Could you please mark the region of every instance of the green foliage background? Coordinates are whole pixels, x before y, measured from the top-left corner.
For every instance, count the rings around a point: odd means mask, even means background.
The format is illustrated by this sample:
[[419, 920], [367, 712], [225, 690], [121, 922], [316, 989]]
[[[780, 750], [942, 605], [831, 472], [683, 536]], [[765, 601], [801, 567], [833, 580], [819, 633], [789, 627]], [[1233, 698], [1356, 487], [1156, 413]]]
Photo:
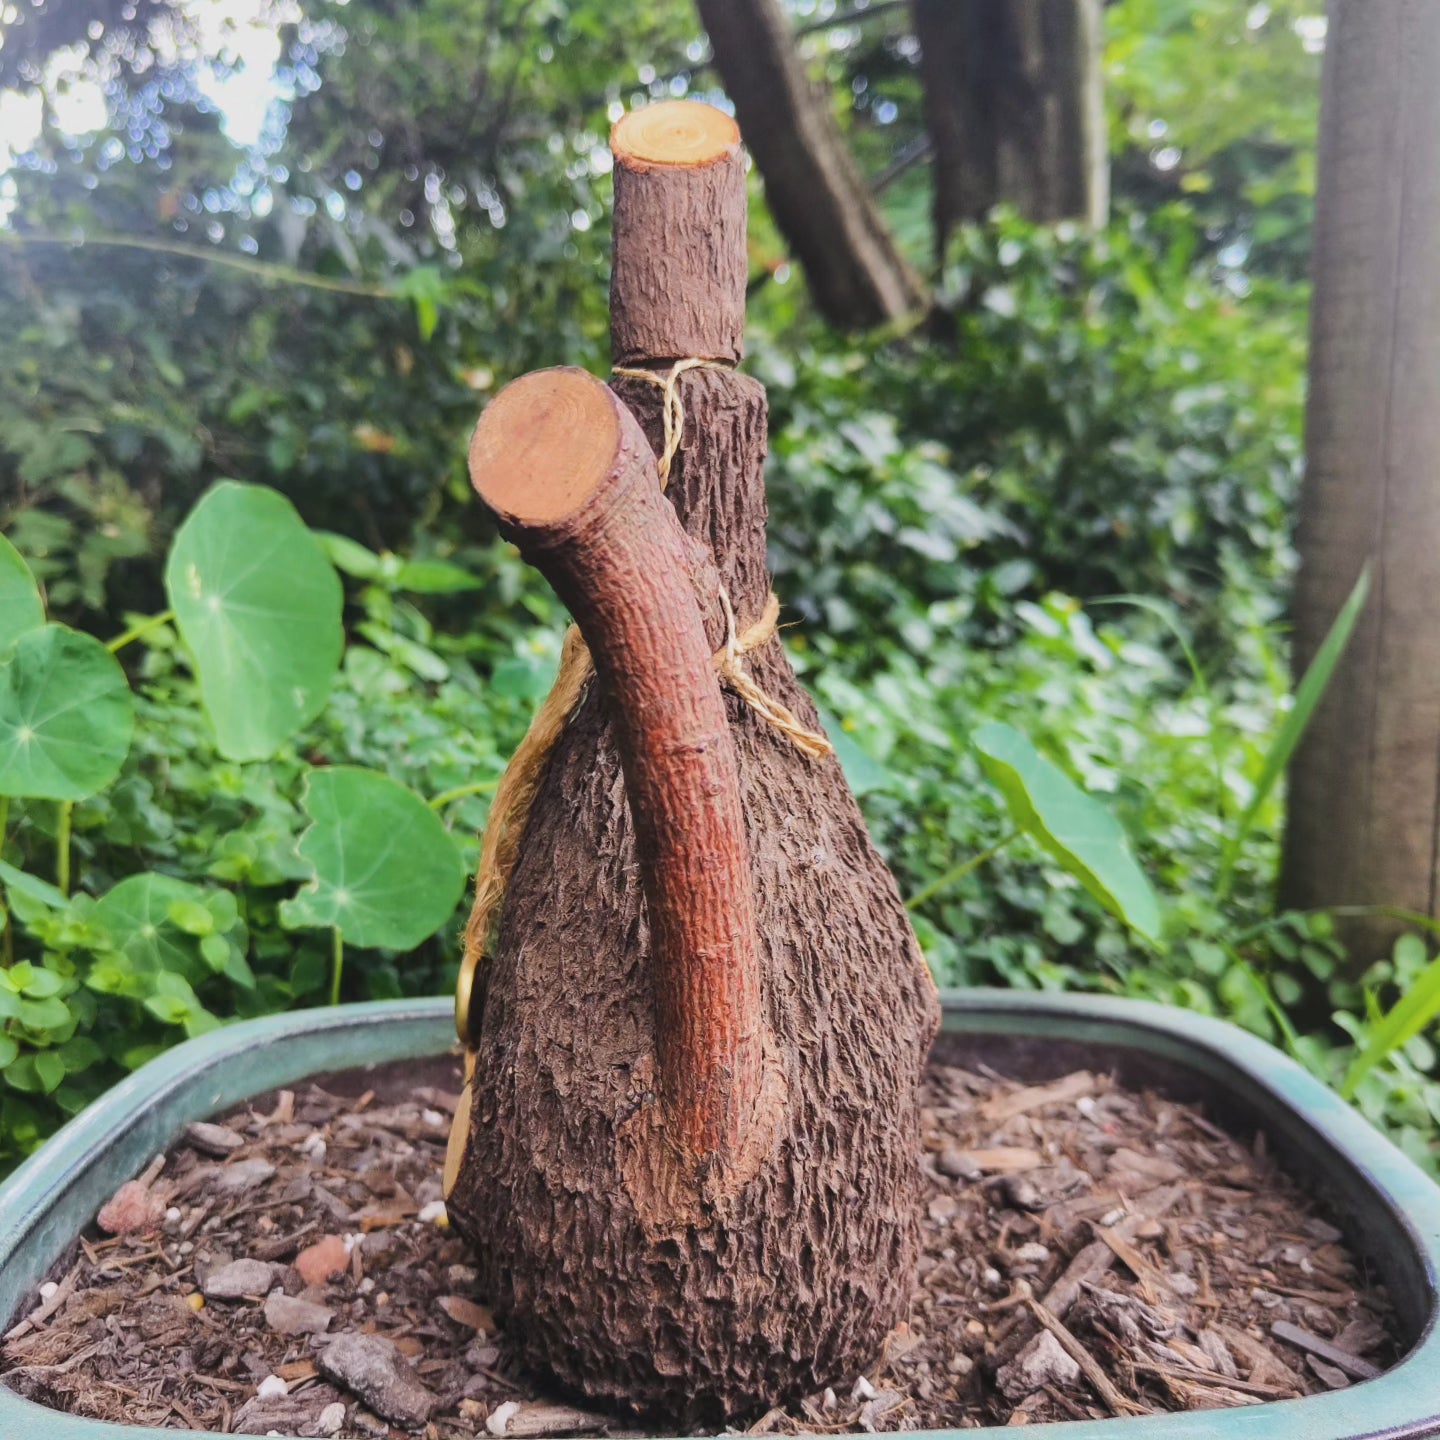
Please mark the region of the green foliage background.
[[[468, 868], [493, 785], [555, 668], [562, 611], [470, 501], [462, 465], [468, 428], [499, 384], [538, 364], [606, 365], [609, 122], [623, 107], [678, 93], [720, 98], [698, 22], [682, 0], [615, 9], [599, 0], [309, 0], [281, 12], [276, 99], [257, 142], [235, 145], [208, 93], [236, 62], [156, 1], [86, 37], [54, 0], [28, 11], [0, 51], [0, 86], [51, 96], [90, 78], [105, 86], [111, 120], [97, 132], [67, 136], [49, 107], [38, 140], [0, 179], [0, 526], [43, 584], [49, 618], [106, 641], [143, 631], [119, 650], [134, 696], [134, 735], [116, 780], [64, 811], [51, 799], [9, 803], [0, 866], [7, 919], [0, 982], [0, 1158], [9, 1164], [117, 1076], [177, 1038], [231, 1018], [328, 999], [332, 937], [283, 922], [303, 915], [306, 774], [333, 765], [381, 771], [428, 800]], [[1122, 0], [1106, 9], [1115, 215], [1101, 234], [1031, 227], [1004, 213], [957, 236], [934, 279], [943, 319], [929, 328], [845, 339], [816, 322], [752, 176], [750, 368], [771, 393], [771, 554], [794, 658], [820, 702], [940, 982], [1097, 990], [1152, 997], [1226, 1016], [1288, 1047], [1359, 1102], [1435, 1170], [1440, 1093], [1424, 1003], [1385, 1026], [1393, 1000], [1437, 988], [1424, 942], [1343, 962], [1328, 916], [1276, 916], [1271, 901], [1281, 797], [1266, 795], [1230, 876], [1220, 866], [1290, 706], [1284, 618], [1298, 468], [1319, 57], [1318, 3]], [[227, 476], [288, 496], [343, 579], [344, 653], [325, 705], [275, 744], [223, 752], [202, 701], [206, 672], [164, 613], [166, 552], [198, 498]], [[970, 738], [1006, 724], [1118, 820], [1164, 905], [1158, 944], [1139, 939], [1056, 852], [1014, 828]], [[918, 82], [902, 6], [836, 26], [834, 5], [792, 5], [803, 53], [829, 88], [863, 169], [875, 180], [921, 136]], [[459, 910], [415, 949], [350, 946], [342, 993], [353, 998], [443, 991], [455, 976]], [[884, 211], [919, 266], [932, 266], [924, 164], [887, 178]], [[147, 25], [176, 23], [173, 43], [147, 46]]]

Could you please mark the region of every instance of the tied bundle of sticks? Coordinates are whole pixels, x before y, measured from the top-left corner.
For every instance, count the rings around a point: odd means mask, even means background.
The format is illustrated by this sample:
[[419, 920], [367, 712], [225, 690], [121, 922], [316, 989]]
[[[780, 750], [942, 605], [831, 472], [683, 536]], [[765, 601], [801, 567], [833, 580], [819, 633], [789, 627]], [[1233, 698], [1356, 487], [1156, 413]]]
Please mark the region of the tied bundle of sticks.
[[[577, 625], [566, 629], [557, 677], [501, 778], [482, 838], [474, 904], [467, 925], [456, 1007], [457, 1033], [464, 1044], [473, 1044], [475, 1035], [475, 984], [518, 854], [528, 816], [549, 757], [594, 674], [593, 662]], [[755, 714], [809, 759], [833, 755], [833, 746], [823, 734], [806, 728], [789, 708], [767, 695], [746, 671], [743, 658], [778, 634], [779, 599], [772, 591], [759, 618], [741, 631], [723, 584], [717, 593], [727, 624], [726, 642], [712, 657], [719, 676]], [[683, 440], [685, 417], [678, 382], [687, 371], [703, 368], [729, 368], [701, 357], [679, 359], [664, 373], [636, 367], [616, 367], [614, 373], [655, 385], [662, 391], [663, 445], [656, 466], [662, 489], [668, 486], [671, 468]]]

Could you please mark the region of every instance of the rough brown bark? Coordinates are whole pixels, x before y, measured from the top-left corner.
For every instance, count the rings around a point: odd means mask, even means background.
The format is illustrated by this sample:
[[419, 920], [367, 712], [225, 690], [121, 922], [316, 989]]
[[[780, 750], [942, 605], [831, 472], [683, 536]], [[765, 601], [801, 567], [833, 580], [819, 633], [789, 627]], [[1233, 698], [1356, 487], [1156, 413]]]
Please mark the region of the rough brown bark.
[[934, 150], [934, 216], [937, 247], [942, 253], [948, 233], [960, 222], [983, 219], [994, 206], [1005, 201], [1036, 222], [1074, 218], [1101, 225], [1108, 207], [1108, 175], [1101, 72], [1101, 8], [1099, 0], [912, 0], [913, 23], [920, 46], [925, 119]]
[[696, 0], [717, 65], [764, 181], [769, 208], [804, 272], [818, 309], [831, 323], [846, 328], [864, 328], [905, 316], [925, 304], [924, 286], [899, 251], [857, 169], [825, 95], [816, 90], [806, 74], [779, 0]]
[[[709, 107], [683, 102], [666, 102], [627, 114], [615, 125], [614, 229], [628, 240], [615, 251], [610, 292], [613, 357], [617, 365], [692, 357], [735, 363], [741, 358], [747, 273], [745, 234], [745, 169], [738, 128], [731, 118]], [[648, 157], [678, 150], [690, 157], [688, 164], [656, 164]], [[675, 232], [695, 235], [696, 243], [678, 249], [671, 240]]]
[[[754, 1134], [763, 1068], [759, 972], [750, 879], [735, 757], [712, 655], [724, 632], [717, 573], [708, 551], [686, 537], [660, 486], [653, 453], [639, 425], [613, 392], [582, 370], [568, 369], [525, 377], [505, 388], [483, 415], [470, 451], [474, 484], [526, 558], [544, 574], [581, 625], [611, 715], [636, 837], [640, 875], [651, 929], [656, 1045], [664, 1133], [687, 1163], [699, 1158], [730, 1165], [765, 1137]], [[704, 615], [713, 615], [713, 641], [707, 637]]]
[[[919, 1138], [916, 1087], [937, 1019], [934, 991], [894, 884], [874, 848], [835, 759], [809, 760], [727, 690], [725, 700], [750, 866], [770, 1097], [765, 1145], [746, 1168], [676, 1169], [657, 1106], [657, 1015], [649, 1000], [658, 950], [612, 696], [596, 684], [558, 742], [531, 814], [498, 926], [473, 1074], [470, 1139], [448, 1204], [475, 1242], [487, 1291], [536, 1364], [591, 1395], [679, 1419], [744, 1410], [839, 1381], [869, 1361], [904, 1311], [914, 1278]], [[693, 370], [679, 380], [686, 424], [666, 495], [688, 537], [712, 556], [743, 628], [762, 612], [770, 589], [764, 556], [765, 396], [757, 382], [729, 371]], [[813, 728], [818, 719], [775, 639], [746, 657], [753, 678]], [[614, 385], [658, 452], [663, 429], [660, 391], [639, 379], [618, 377]], [[715, 217], [695, 213], [668, 238], [676, 249], [703, 244]], [[658, 359], [676, 353], [657, 306]]]
[[[1440, 486], [1435, 473], [1440, 444], [1440, 89], [1440, 7], [1425, 0], [1341, 0], [1331, 5], [1324, 71], [1306, 438], [1307, 460], [1298, 538], [1301, 562], [1294, 603], [1294, 662], [1298, 676], [1310, 662], [1367, 560], [1374, 566], [1370, 596], [1339, 670], [1292, 764], [1281, 893], [1292, 906], [1387, 905], [1440, 915]], [[1393, 936], [1393, 923], [1376, 918], [1346, 922], [1357, 964], [1369, 963]]]

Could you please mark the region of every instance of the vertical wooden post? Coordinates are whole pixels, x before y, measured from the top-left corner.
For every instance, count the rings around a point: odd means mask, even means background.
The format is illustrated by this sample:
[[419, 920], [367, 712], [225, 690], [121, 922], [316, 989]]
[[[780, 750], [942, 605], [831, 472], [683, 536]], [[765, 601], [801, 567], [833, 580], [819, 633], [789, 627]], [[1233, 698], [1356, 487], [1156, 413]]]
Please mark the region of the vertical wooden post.
[[[1324, 71], [1307, 426], [1307, 467], [1299, 523], [1300, 572], [1295, 597], [1294, 663], [1302, 674], [1366, 562], [1373, 561], [1375, 583], [1342, 665], [1292, 766], [1281, 892], [1283, 903], [1297, 907], [1387, 905], [1440, 914], [1440, 504], [1440, 5], [1431, 0], [1332, 0]], [[1375, 918], [1346, 924], [1357, 965], [1372, 959], [1394, 932], [1394, 923]]]

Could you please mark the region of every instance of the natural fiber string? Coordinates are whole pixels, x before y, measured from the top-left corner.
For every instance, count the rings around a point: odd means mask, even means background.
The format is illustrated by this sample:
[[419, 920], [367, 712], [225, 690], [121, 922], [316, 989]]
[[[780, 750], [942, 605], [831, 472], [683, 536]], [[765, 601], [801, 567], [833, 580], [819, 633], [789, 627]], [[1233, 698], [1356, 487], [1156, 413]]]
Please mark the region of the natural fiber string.
[[727, 369], [731, 368], [717, 362], [696, 357], [689, 357], [677, 361], [664, 376], [652, 370], [628, 367], [613, 367], [612, 374], [638, 379], [660, 388], [662, 392], [663, 441], [661, 454], [657, 460], [657, 468], [662, 490], [668, 487], [671, 465], [683, 439], [684, 413], [677, 384], [681, 375], [695, 369]]
[[[481, 842], [474, 903], [467, 926], [456, 1004], [457, 1029], [463, 1042], [470, 1043], [471, 994], [476, 974], [518, 855], [520, 841], [548, 759], [593, 672], [593, 661], [577, 626], [572, 624], [566, 631], [556, 680], [509, 762], [498, 785]], [[835, 753], [827, 737], [804, 727], [790, 709], [766, 694], [744, 669], [744, 656], [772, 639], [778, 631], [779, 598], [772, 592], [759, 619], [739, 634], [731, 601], [722, 583], [717, 594], [726, 620], [727, 642], [713, 657], [717, 671], [749, 708], [809, 758], [816, 759]], [[662, 389], [663, 445], [656, 464], [662, 488], [667, 488], [671, 466], [683, 438], [684, 413], [678, 390], [678, 378], [688, 371], [701, 368], [729, 368], [694, 356], [677, 361], [666, 374], [617, 366], [613, 373], [646, 381]]]

